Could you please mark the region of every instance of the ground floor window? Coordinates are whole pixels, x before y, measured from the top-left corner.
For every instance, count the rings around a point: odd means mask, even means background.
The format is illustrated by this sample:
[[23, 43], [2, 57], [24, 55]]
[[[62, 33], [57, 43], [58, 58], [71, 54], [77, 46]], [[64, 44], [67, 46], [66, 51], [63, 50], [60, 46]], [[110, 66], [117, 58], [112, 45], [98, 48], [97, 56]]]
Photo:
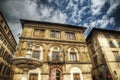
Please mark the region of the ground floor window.
[[80, 76], [79, 73], [74, 73], [73, 76], [73, 80], [80, 80]]
[[29, 80], [38, 80], [38, 74], [34, 73], [31, 73], [29, 77]]

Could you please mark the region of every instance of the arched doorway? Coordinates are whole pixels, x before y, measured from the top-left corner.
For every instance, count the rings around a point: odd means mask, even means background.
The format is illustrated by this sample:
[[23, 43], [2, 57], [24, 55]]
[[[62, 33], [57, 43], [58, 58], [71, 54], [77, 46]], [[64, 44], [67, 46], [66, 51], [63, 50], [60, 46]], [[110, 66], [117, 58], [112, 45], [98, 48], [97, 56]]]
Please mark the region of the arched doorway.
[[62, 71], [58, 68], [54, 68], [50, 70], [50, 79], [48, 80], [63, 80], [62, 77]]

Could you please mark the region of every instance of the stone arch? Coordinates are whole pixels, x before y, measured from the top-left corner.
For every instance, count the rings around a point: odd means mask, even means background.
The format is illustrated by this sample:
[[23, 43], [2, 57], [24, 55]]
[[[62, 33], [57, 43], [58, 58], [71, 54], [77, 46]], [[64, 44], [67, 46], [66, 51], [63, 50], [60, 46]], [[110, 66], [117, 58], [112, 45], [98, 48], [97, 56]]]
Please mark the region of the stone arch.
[[80, 80], [83, 80], [82, 72], [80, 68], [76, 67], [73, 67], [73, 69], [72, 67], [70, 71], [71, 75], [70, 74], [71, 79], [69, 80], [74, 80], [73, 77], [74, 79], [73, 75], [77, 73], [78, 75], [79, 73], [79, 76]]

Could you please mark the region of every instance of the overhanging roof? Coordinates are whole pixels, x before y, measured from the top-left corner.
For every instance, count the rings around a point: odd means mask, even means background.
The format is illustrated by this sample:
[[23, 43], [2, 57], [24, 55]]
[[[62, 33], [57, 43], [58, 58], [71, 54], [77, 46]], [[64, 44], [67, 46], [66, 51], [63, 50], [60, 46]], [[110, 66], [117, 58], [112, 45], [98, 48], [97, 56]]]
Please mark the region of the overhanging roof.
[[31, 23], [44, 24], [55, 25], [59, 25], [65, 27], [71, 28], [76, 29], [74, 28], [78, 29], [82, 29], [84, 31], [88, 28], [81, 26], [79, 26], [71, 25], [58, 23], [47, 22], [41, 21], [30, 20], [20, 19], [20, 21], [23, 29], [25, 23]]
[[95, 31], [100, 32], [112, 33], [116, 34], [120, 34], [120, 31], [112, 30], [105, 29], [97, 28], [92, 28], [92, 29], [86, 38], [86, 41], [88, 41], [91, 37]]

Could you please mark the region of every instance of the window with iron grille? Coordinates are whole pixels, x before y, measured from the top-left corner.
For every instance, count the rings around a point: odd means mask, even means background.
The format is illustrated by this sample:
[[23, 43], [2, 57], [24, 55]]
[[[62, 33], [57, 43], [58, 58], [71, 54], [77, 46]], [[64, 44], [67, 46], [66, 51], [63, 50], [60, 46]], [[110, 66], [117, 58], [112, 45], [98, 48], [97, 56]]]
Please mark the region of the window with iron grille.
[[38, 59], [40, 59], [40, 51], [33, 51], [32, 57]]

